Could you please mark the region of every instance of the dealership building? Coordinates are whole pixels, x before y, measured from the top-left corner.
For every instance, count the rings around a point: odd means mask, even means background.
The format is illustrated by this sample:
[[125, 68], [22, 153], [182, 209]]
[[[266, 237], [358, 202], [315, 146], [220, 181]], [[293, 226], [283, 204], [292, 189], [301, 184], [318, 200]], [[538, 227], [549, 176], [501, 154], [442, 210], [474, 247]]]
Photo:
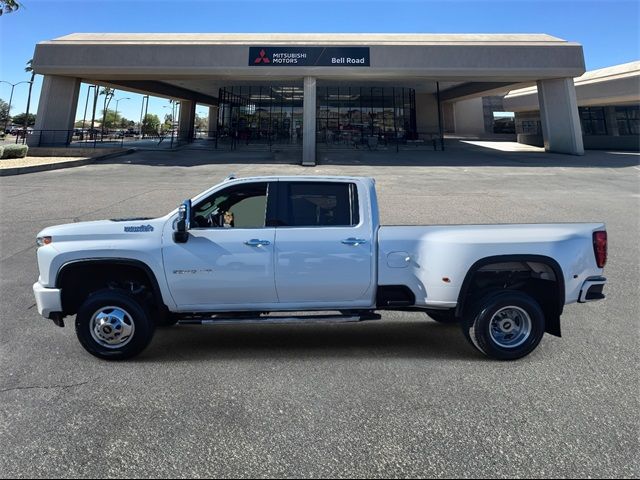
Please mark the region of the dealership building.
[[467, 34], [445, 35], [417, 34], [73, 34], [37, 44], [33, 61], [34, 71], [44, 76], [34, 135], [29, 143], [43, 145], [56, 144], [56, 132], [73, 130], [81, 82], [180, 101], [179, 134], [184, 141], [193, 138], [196, 105], [208, 106], [210, 135], [241, 135], [252, 140], [287, 141], [300, 146], [303, 164], [315, 164], [317, 143], [368, 138], [390, 138], [416, 142], [443, 134], [447, 123], [465, 126], [465, 117], [464, 102], [531, 86], [535, 92], [541, 139], [546, 151], [582, 155], [584, 150], [574, 78], [585, 74], [583, 46], [544, 34]]
[[[640, 150], [640, 60], [587, 72], [574, 80], [584, 146], [588, 149], [608, 149], [634, 151]], [[503, 100], [503, 108], [515, 112], [515, 125], [519, 142], [542, 147], [544, 140], [541, 126], [540, 101], [536, 88], [529, 87], [509, 92]]]

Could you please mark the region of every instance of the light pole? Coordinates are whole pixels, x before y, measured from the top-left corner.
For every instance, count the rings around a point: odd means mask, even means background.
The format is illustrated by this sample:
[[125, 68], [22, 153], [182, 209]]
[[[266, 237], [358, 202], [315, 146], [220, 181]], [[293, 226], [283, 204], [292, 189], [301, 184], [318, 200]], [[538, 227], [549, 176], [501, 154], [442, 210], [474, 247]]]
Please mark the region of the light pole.
[[117, 123], [118, 104], [119, 101], [124, 100], [128, 100], [131, 98], [129, 97], [122, 97], [124, 98], [116, 99], [115, 118], [115, 120], [113, 120]]
[[[6, 131], [7, 129], [9, 119], [13, 93], [15, 86], [16, 86], [23, 83], [33, 83], [30, 81], [23, 81], [15, 83], [16, 84], [6, 81], [0, 81], [0, 83], [5, 83], [9, 85], [11, 85], [11, 92], [8, 107], [7, 117], [5, 121], [4, 130], [2, 131]], [[26, 131], [25, 134], [26, 136]]]
[[[176, 131], [176, 126], [179, 130], [180, 124], [179, 120], [176, 120], [176, 116], [180, 114], [181, 104], [180, 100], [175, 100], [175, 98], [172, 102], [172, 129], [171, 146], [173, 146], [174, 134], [180, 133]], [[178, 140], [179, 138], [177, 135], [176, 139]]]
[[145, 115], [145, 103], [147, 103], [148, 105], [149, 95], [145, 95], [142, 99], [140, 118], [139, 127], [139, 138], [142, 139], [143, 137], [143, 124], [144, 120], [143, 116]]
[[[118, 105], [119, 101], [124, 100], [128, 100], [131, 98], [129, 97], [124, 97], [116, 100], [115, 116], [114, 121], [116, 122], [116, 126], [117, 126], [117, 122], [118, 118], [117, 119], [118, 109]], [[121, 142], [121, 146], [123, 146], [124, 140], [124, 131], [122, 131]]]

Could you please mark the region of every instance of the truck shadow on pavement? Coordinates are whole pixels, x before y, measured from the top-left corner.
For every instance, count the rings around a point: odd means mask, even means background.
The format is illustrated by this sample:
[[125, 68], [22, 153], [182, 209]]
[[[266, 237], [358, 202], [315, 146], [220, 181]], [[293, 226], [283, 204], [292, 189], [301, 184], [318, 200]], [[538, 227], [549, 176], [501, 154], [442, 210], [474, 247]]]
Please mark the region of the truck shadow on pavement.
[[262, 359], [361, 358], [399, 358], [481, 360], [486, 360], [466, 342], [458, 325], [443, 325], [425, 320], [420, 322], [403, 322], [385, 321], [356, 324], [234, 325], [206, 326], [195, 326], [179, 325], [175, 327], [158, 329], [150, 345], [135, 362], [150, 362], [172, 360], [177, 361], [247, 359]]

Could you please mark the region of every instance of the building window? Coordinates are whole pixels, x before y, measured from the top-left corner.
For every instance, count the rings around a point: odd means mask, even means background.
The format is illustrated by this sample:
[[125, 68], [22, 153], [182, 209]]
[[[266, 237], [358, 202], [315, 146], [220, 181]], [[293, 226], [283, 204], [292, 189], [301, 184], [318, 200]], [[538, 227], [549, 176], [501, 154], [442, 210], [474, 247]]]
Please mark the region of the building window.
[[413, 89], [387, 87], [325, 86], [317, 88], [317, 143], [355, 145], [366, 142], [368, 137], [377, 137], [381, 139], [390, 139], [401, 138], [412, 139], [417, 137], [415, 111], [415, 93]]
[[[353, 145], [366, 142], [368, 137], [377, 137], [381, 140], [400, 138], [416, 139], [415, 91], [410, 88], [342, 86], [317, 86], [316, 128], [318, 143]], [[228, 139], [233, 143], [282, 143], [301, 144], [303, 132], [303, 87], [294, 85], [270, 86], [229, 86], [219, 90], [218, 139]]]
[[523, 120], [518, 123], [517, 133], [521, 134], [540, 135], [540, 121], [536, 120]]
[[640, 135], [640, 106], [623, 106], [621, 107], [615, 107], [616, 117], [619, 135]]
[[604, 107], [579, 107], [579, 111], [583, 135], [607, 135], [607, 129], [605, 119]]

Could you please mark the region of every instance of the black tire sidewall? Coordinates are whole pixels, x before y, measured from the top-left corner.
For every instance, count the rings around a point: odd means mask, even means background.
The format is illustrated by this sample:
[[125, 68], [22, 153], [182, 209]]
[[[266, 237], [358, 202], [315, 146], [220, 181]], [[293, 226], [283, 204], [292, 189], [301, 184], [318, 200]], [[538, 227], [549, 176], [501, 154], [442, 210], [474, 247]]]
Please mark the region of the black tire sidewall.
[[[88, 297], [78, 310], [75, 323], [76, 334], [83, 347], [91, 354], [102, 359], [119, 360], [127, 359], [137, 355], [147, 347], [153, 336], [155, 328], [154, 322], [150, 318], [145, 308], [131, 294], [114, 290], [104, 290], [96, 293]], [[130, 342], [122, 347], [114, 349], [107, 348], [101, 345], [94, 340], [90, 330], [91, 318], [98, 310], [107, 306], [114, 306], [123, 308], [131, 317], [135, 327], [134, 335]]]
[[[491, 295], [478, 302], [472, 312], [472, 321], [467, 324], [469, 340], [482, 352], [490, 357], [501, 360], [515, 360], [527, 356], [538, 346], [545, 332], [545, 321], [544, 312], [537, 301], [525, 293], [517, 291], [512, 291]], [[490, 334], [490, 323], [493, 316], [498, 310], [508, 306], [514, 306], [525, 310], [531, 319], [531, 333], [523, 344], [515, 348], [504, 348], [495, 343]]]

